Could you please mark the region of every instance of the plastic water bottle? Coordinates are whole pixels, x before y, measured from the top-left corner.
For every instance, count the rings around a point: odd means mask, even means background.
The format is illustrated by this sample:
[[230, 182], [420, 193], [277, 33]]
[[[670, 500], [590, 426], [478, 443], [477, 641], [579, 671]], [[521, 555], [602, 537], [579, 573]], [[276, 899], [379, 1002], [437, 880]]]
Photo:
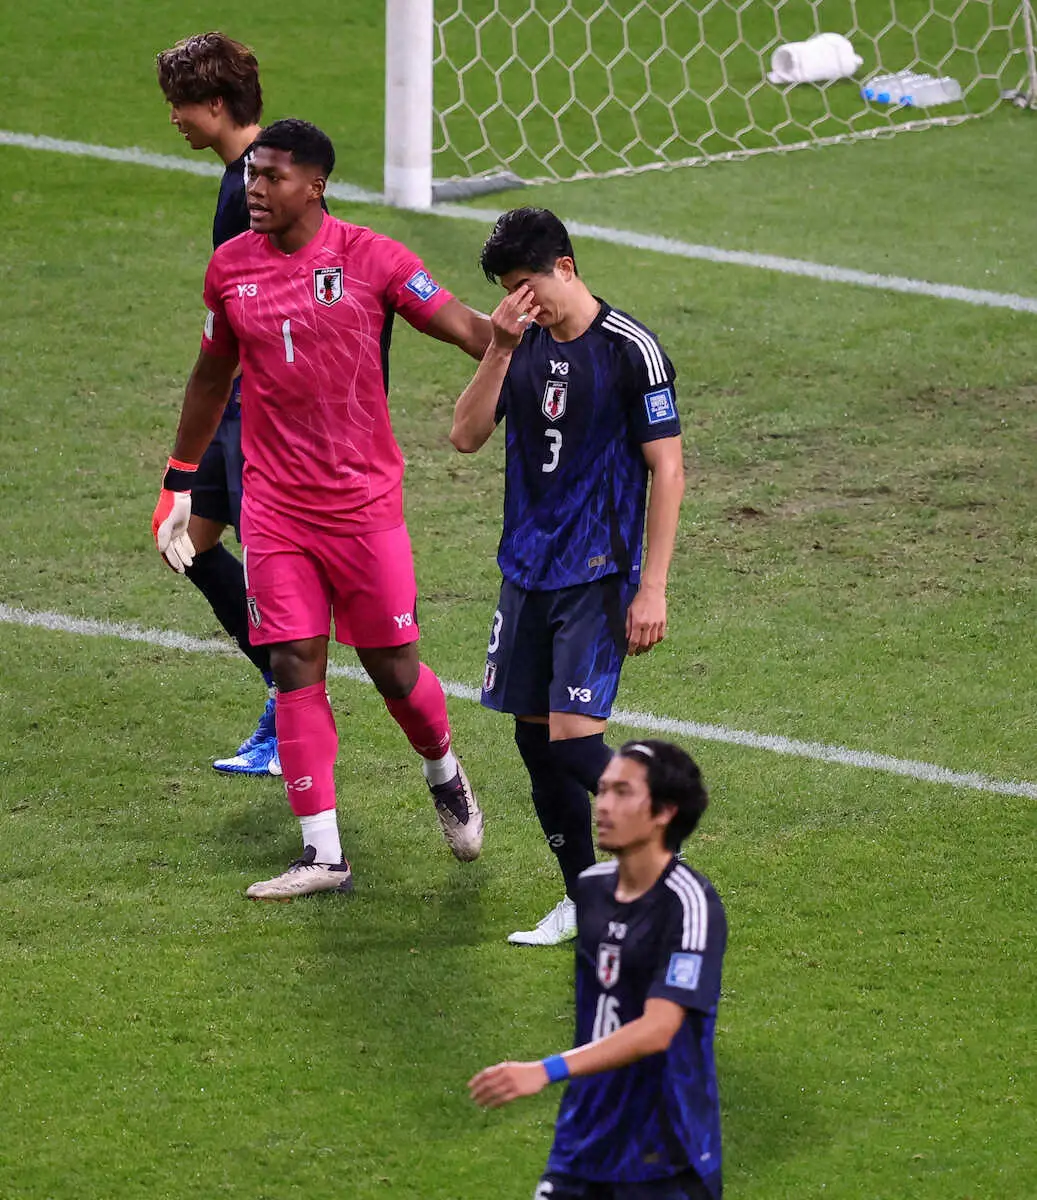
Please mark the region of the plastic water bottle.
[[941, 104], [952, 103], [962, 98], [962, 88], [958, 81], [948, 76], [934, 78], [922, 76], [913, 85], [910, 95], [902, 100], [902, 104], [920, 108], [927, 108]]
[[951, 103], [961, 99], [962, 91], [960, 84], [949, 76], [934, 78], [931, 74], [903, 71], [896, 74], [877, 76], [868, 81], [861, 90], [861, 98], [875, 103], [925, 108], [944, 103]]

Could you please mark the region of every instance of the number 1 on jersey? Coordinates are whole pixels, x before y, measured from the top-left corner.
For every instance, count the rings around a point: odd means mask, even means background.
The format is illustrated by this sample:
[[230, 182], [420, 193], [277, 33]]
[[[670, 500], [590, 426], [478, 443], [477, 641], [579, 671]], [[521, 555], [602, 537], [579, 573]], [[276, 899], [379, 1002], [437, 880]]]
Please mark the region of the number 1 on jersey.
[[548, 461], [541, 466], [542, 473], [551, 473], [557, 468], [562, 444], [562, 433], [556, 429], [550, 428], [545, 430], [545, 436], [548, 440], [548, 450], [550, 457]]
[[286, 362], [290, 364], [294, 363], [295, 359], [294, 346], [291, 333], [290, 324], [290, 319], [286, 318], [281, 327], [284, 343]]

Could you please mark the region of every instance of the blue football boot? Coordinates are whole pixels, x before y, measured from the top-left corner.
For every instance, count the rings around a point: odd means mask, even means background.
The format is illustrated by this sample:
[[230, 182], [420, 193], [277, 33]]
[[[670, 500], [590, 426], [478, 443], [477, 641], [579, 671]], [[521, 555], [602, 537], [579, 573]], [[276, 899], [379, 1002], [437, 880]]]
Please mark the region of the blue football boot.
[[233, 757], [214, 761], [213, 767], [220, 772], [256, 776], [282, 776], [282, 771], [279, 759], [275, 720], [275, 700], [272, 696], [267, 702], [255, 732], [241, 745]]

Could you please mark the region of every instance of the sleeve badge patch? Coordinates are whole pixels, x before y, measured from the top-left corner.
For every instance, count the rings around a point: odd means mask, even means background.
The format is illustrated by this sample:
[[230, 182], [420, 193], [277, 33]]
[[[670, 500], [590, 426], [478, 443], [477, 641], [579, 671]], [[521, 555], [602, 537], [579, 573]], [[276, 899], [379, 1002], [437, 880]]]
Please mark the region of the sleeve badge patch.
[[422, 301], [427, 301], [440, 290], [440, 286], [423, 270], [418, 270], [407, 282], [405, 287]]
[[645, 394], [644, 400], [649, 424], [656, 424], [677, 418], [673, 392], [671, 387], [665, 387]]
[[667, 986], [680, 988], [693, 991], [698, 987], [702, 964], [702, 955], [689, 953], [675, 953], [671, 955], [666, 977]]

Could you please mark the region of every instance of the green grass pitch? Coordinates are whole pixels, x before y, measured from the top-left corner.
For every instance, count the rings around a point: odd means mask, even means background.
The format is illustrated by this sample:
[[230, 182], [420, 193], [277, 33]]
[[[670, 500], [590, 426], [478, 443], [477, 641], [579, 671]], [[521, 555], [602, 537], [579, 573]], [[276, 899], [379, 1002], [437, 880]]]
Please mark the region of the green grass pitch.
[[[515, 951], [502, 938], [555, 903], [560, 885], [538, 833], [507, 722], [465, 701], [450, 702], [458, 746], [488, 810], [485, 856], [467, 867], [448, 857], [410, 752], [371, 687], [335, 678], [342, 832], [359, 881], [354, 898], [256, 907], [241, 893], [297, 853], [297, 831], [278, 783], [217, 778], [207, 762], [235, 746], [263, 702], [244, 660], [0, 623], [0, 1199], [5, 1200], [313, 1200], [528, 1200], [548, 1149], [558, 1093], [483, 1115], [468, 1103], [465, 1080], [488, 1062], [561, 1050], [571, 1039], [571, 954]], [[1033, 732], [1037, 399], [1033, 315], [583, 242], [579, 267], [595, 290], [656, 329], [677, 365], [690, 481], [672, 580], [669, 640], [624, 675], [623, 708], [883, 753], [1004, 779], [1037, 779]], [[718, 1037], [727, 1193], [734, 1200], [1032, 1200], [1037, 1176], [1031, 1114], [1034, 1069], [1034, 801], [690, 738], [714, 801], [688, 855], [725, 897], [732, 931]], [[148, 532], [154, 496], [197, 340], [215, 180], [0, 146], [0, 604], [213, 638], [219, 631], [201, 598], [160, 566]], [[694, 171], [536, 189], [480, 204], [548, 203], [564, 217], [706, 244], [1035, 296], [1029, 151], [1037, 117], [1012, 110], [954, 129]], [[0, 15], [0, 128], [182, 155], [152, 75], [153, 53], [182, 35], [217, 25], [255, 45], [263, 65], [269, 116], [307, 115], [336, 139], [341, 181], [380, 186], [382, 6], [356, 3], [287, 12], [271, 0], [70, 6], [42, 0]], [[495, 600], [501, 447], [462, 459], [446, 443], [451, 407], [470, 370], [459, 354], [401, 328], [394, 347], [392, 416], [408, 462], [407, 511], [417, 554], [425, 657], [445, 679], [477, 682]], [[336, 204], [332, 211], [406, 240], [461, 297], [488, 309], [495, 299], [475, 266], [485, 229], [475, 223]]]

